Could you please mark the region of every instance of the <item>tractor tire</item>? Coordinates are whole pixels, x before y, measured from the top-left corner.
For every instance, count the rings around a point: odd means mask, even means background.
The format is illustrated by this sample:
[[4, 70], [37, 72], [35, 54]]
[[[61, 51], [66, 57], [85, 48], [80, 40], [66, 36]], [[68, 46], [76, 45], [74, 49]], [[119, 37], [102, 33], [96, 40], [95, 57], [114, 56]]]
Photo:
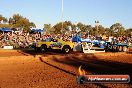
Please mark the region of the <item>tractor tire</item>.
[[117, 52], [119, 52], [120, 46], [117, 46]]
[[114, 53], [115, 52], [117, 51], [117, 46], [113, 46]]
[[123, 46], [123, 52], [127, 52], [127, 48], [128, 50], [127, 46]]
[[123, 48], [121, 45], [119, 48], [119, 52], [122, 52]]

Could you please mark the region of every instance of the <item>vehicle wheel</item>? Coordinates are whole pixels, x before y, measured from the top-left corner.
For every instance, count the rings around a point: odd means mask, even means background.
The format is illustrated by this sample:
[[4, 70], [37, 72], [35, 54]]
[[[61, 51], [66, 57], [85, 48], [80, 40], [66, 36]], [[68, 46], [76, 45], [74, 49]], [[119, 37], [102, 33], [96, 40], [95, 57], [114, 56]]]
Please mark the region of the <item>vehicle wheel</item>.
[[42, 45], [40, 49], [42, 53], [43, 52], [46, 52], [47, 50], [47, 49], [46, 45]]
[[120, 46], [117, 46], [117, 52], [119, 52]]
[[116, 47], [116, 51], [117, 53], [119, 49], [117, 45]]
[[34, 47], [36, 48], [33, 49], [37, 52], [39, 52], [39, 48]]
[[64, 46], [62, 49], [63, 53], [69, 53], [71, 50], [72, 49], [68, 46]]
[[114, 46], [113, 45], [111, 46], [112, 52], [114, 52]]
[[116, 46], [113, 46], [113, 49], [116, 53], [117, 48], [116, 50]]
[[122, 46], [119, 47], [119, 52], [122, 52]]
[[128, 46], [124, 46], [123, 48], [123, 52], [126, 52], [128, 48], [126, 47]]
[[83, 53], [83, 45], [81, 43], [81, 53]]

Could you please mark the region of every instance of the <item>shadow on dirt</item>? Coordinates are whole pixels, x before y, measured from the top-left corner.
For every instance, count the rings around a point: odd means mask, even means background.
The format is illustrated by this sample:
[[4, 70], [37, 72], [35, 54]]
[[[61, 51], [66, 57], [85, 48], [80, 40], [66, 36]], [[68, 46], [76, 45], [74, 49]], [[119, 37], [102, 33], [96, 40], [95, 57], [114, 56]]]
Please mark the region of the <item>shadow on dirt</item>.
[[[78, 68], [81, 64], [83, 70], [84, 69], [87, 73], [88, 75], [89, 73], [89, 72], [93, 74], [118, 74], [116, 75], [121, 74], [122, 76], [122, 74], [126, 75], [126, 74], [130, 75], [131, 78], [132, 76], [132, 72], [131, 67], [132, 69], [132, 64], [127, 63], [123, 63], [114, 61], [106, 60], [102, 60], [98, 59], [95, 55], [94, 57], [94, 54], [74, 53], [73, 52], [69, 54], [64, 54], [59, 51], [55, 51], [43, 53], [36, 52], [32, 50], [33, 51], [29, 50], [25, 50], [27, 51], [23, 51], [21, 52], [27, 53], [31, 55], [40, 55], [44, 56], [53, 55], [53, 59], [52, 57], [52, 60], [58, 63], [67, 65], [72, 66], [76, 68]], [[42, 60], [42, 58], [40, 58], [40, 61], [51, 66], [61, 70], [67, 73], [69, 73], [63, 69], [57, 67], [52, 65], [52, 64], [47, 63]], [[54, 55], [59, 55], [64, 57], [58, 57], [54, 56]], [[70, 74], [72, 74], [71, 72]], [[74, 73], [73, 75], [75, 75]]]
[[[36, 55], [48, 56], [51, 55], [58, 55], [63, 56], [70, 55], [68, 54], [61, 53], [63, 52], [60, 50], [48, 50], [47, 52], [43, 52], [37, 51], [30, 49], [32, 50], [21, 50], [21, 53], [25, 54], [26, 56], [26, 54], [35, 56]], [[69, 53], [71, 54], [75, 54], [75, 52], [71, 52]], [[79, 53], [80, 55], [80, 52], [76, 52], [78, 54]], [[20, 52], [20, 51], [19, 50], [19, 52]]]
[[54, 65], [48, 63], [44, 61], [43, 60], [40, 56], [39, 59], [39, 60], [44, 63], [55, 68], [60, 70], [66, 73], [71, 74], [71, 75], [76, 76], [76, 74], [70, 72], [58, 67]]
[[81, 58], [76, 55], [68, 56], [67, 56], [63, 58], [59, 58], [53, 57], [53, 61], [57, 62], [58, 63], [64, 64], [76, 67], [77, 68], [81, 65], [84, 70], [89, 74], [90, 71], [92, 74], [118, 74], [116, 75], [121, 74], [128, 75], [126, 74], [130, 75], [131, 78], [132, 76], [132, 72], [131, 67], [132, 69], [132, 64], [118, 62], [105, 60], [100, 60], [96, 57], [94, 55], [90, 54], [89, 55], [83, 54]]
[[[49, 63], [44, 61], [41, 56], [40, 58], [39, 56], [39, 60], [44, 63], [50, 66], [62, 71], [71, 75], [76, 76], [78, 75], [74, 73], [73, 73], [61, 68], [62, 67], [58, 67]], [[107, 88], [107, 87], [101, 84], [94, 83], [96, 84], [93, 85], [96, 85], [102, 88]], [[87, 85], [86, 85], [86, 86], [90, 87]], [[84, 84], [83, 86], [85, 86]]]

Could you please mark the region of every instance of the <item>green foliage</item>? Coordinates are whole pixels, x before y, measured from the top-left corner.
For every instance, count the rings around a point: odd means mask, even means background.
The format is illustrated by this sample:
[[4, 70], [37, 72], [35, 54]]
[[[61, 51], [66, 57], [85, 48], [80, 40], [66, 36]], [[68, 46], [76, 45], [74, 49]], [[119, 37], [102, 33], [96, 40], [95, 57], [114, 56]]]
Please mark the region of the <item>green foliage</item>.
[[[68, 32], [72, 32], [72, 29], [75, 29], [75, 25], [72, 24], [71, 21], [65, 21], [65, 23], [64, 21], [62, 25], [62, 22], [58, 23], [57, 24], [53, 26], [54, 30], [54, 33], [59, 34], [64, 34]], [[63, 24], [63, 29], [62, 27]]]
[[99, 27], [96, 26], [91, 29], [93, 30], [90, 30], [90, 34], [93, 35], [105, 35], [106, 31], [106, 29], [101, 25], [97, 26]]
[[128, 28], [130, 29], [126, 29], [125, 34], [126, 36], [131, 37], [132, 35], [132, 28]]
[[[0, 27], [14, 28], [22, 30], [25, 32], [29, 32], [31, 27], [32, 28], [36, 27], [36, 25], [32, 22], [31, 22], [26, 18], [18, 14], [14, 14], [13, 16], [9, 18], [9, 20], [1, 15], [0, 16]], [[8, 22], [8, 23], [7, 24], [7, 22]]]
[[[97, 25], [94, 27], [90, 26], [92, 25], [87, 25], [80, 22], [79, 22], [76, 24], [75, 24], [70, 21], [67, 21], [63, 22], [63, 29], [62, 26], [62, 22], [60, 22], [52, 26], [51, 24], [44, 24], [44, 28], [46, 31], [46, 33], [53, 34], [66, 34], [64, 33], [72, 34], [70, 33], [74, 34], [77, 33], [77, 32], [81, 34], [85, 32], [85, 33], [89, 33], [91, 35], [99, 35], [114, 36], [118, 36], [116, 37], [123, 36], [130, 36], [128, 37], [132, 36], [132, 28], [126, 29], [125, 31], [125, 29], [122, 25], [121, 23], [117, 23], [113, 24], [110, 28], [106, 28], [101, 25]], [[35, 28], [37, 26], [34, 23], [29, 21], [30, 20], [18, 14], [14, 14], [13, 16], [8, 19], [5, 17], [1, 15], [0, 16], [0, 28], [4, 27], [11, 28], [15, 28], [21, 30], [25, 32], [29, 32], [31, 28]], [[97, 21], [94, 23], [99, 23], [99, 21]]]
[[[89, 33], [91, 35], [97, 35], [95, 36], [100, 35], [104, 36], [102, 35], [109, 36], [117, 36], [117, 37], [125, 35], [128, 36], [127, 34], [129, 34], [129, 37], [132, 33], [130, 33], [130, 30], [132, 30], [132, 29], [124, 30], [126, 29], [121, 25], [123, 24], [117, 23], [113, 24], [110, 28], [106, 28], [101, 25], [100, 25], [93, 27], [91, 25], [87, 25], [80, 22], [76, 24], [74, 24], [70, 21], [66, 21], [64, 22], [63, 23], [63, 30], [62, 27], [62, 22], [56, 24], [52, 27], [50, 24], [49, 30], [50, 28], [54, 28], [54, 33], [58, 34], [62, 33], [65, 34], [68, 30], [68, 32], [70, 31], [72, 33], [77, 33], [77, 32], [81, 33], [81, 34], [85, 32], [85, 33]], [[71, 27], [71, 31], [70, 29]], [[81, 31], [78, 31], [79, 30]]]
[[0, 16], [0, 24], [3, 23], [4, 23], [8, 22], [7, 18], [6, 18], [1, 15]]
[[62, 28], [62, 23], [58, 23], [52, 27], [55, 29], [54, 33], [57, 34], [61, 34]]
[[51, 33], [52, 32], [52, 28], [51, 24], [44, 24], [44, 28], [46, 33]]
[[18, 14], [14, 14], [12, 18], [9, 18], [9, 24], [12, 25], [12, 28], [17, 28], [24, 31], [25, 32], [29, 32], [30, 30], [30, 28], [36, 27], [34, 23], [29, 21], [27, 18], [25, 18], [22, 16]]
[[12, 26], [8, 24], [0, 24], [0, 28], [7, 27], [5, 28], [10, 28]]
[[117, 36], [123, 36], [125, 33], [125, 28], [121, 25], [123, 24], [117, 23], [114, 24], [110, 27], [111, 35], [119, 37]]
[[110, 28], [105, 28], [105, 32], [104, 35], [109, 36], [111, 36], [111, 33]]

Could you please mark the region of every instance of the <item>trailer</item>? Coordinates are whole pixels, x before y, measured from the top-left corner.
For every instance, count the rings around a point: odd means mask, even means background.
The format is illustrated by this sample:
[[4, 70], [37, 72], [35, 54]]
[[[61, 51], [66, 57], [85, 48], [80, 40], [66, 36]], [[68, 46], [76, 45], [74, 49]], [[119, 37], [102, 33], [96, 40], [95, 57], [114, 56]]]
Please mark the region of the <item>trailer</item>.
[[127, 53], [132, 53], [132, 45], [130, 45], [127, 50]]
[[119, 52], [126, 52], [128, 50], [129, 44], [127, 43], [118, 43], [106, 42], [106, 49], [105, 47], [106, 51]]
[[87, 39], [83, 39], [78, 36], [76, 36], [73, 38], [73, 42], [76, 42], [76, 47], [82, 47], [78, 49], [81, 49], [79, 50], [85, 53], [89, 53], [102, 52], [108, 52], [106, 51], [115, 52], [127, 52], [129, 50], [130, 51], [131, 50], [130, 45], [129, 43], [123, 43], [125, 42], [120, 43], [116, 43], [115, 41], [111, 39], [111, 41], [109, 40], [110, 41], [96, 40], [92, 40], [88, 38]]

